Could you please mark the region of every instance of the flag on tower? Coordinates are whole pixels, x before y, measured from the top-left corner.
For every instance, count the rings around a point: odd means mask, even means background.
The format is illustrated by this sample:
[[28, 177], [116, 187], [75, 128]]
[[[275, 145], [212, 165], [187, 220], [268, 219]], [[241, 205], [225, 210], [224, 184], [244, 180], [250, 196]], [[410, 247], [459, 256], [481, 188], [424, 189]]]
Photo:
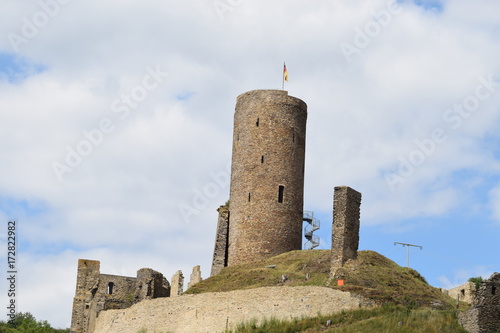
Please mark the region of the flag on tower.
[[284, 64], [284, 67], [283, 72], [284, 80], [288, 82], [288, 73], [285, 62]]

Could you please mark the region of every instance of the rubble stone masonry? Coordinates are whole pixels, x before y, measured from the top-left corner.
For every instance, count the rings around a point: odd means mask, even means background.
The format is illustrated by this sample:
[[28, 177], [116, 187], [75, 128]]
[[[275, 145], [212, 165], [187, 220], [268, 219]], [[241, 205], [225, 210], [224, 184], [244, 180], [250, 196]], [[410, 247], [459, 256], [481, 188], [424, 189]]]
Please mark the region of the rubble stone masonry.
[[183, 274], [181, 270], [179, 270], [172, 276], [171, 283], [171, 296], [174, 297], [179, 296], [183, 293], [184, 278]]
[[301, 249], [302, 241], [302, 228], [305, 146], [307, 106], [302, 100], [289, 96], [285, 90], [254, 90], [238, 96], [234, 118], [234, 124], [230, 197], [230, 212], [229, 235], [228, 266]]
[[475, 295], [476, 291], [476, 287], [475, 283], [471, 282], [468, 282], [464, 284], [446, 291], [446, 295], [447, 294], [454, 299], [460, 301], [467, 303], [472, 304], [474, 295]]
[[366, 306], [370, 306], [371, 302], [355, 295], [330, 288], [314, 286], [300, 287], [284, 287], [269, 287], [246, 290], [239, 290], [227, 292], [209, 293], [194, 295], [183, 295], [179, 297], [149, 300], [136, 304], [129, 309], [105, 311], [99, 317], [95, 333], [135, 333], [143, 331], [152, 332], [196, 333], [217, 332], [222, 332], [226, 329], [234, 329], [238, 323], [255, 319], [259, 322], [266, 318], [286, 319], [317, 316], [318, 313], [327, 314]]
[[218, 220], [216, 234], [212, 264], [211, 272], [211, 276], [217, 275], [223, 267], [227, 267], [228, 247], [228, 243], [229, 221], [229, 207], [225, 206], [221, 206], [217, 209], [218, 213]]
[[189, 288], [202, 281], [201, 273], [201, 269], [200, 265], [194, 266], [192, 272], [190, 276], [190, 280], [188, 283], [188, 288]]
[[500, 273], [494, 273], [489, 279], [481, 283], [474, 296], [471, 308], [464, 312], [460, 312], [458, 316], [460, 324], [470, 333], [492, 333], [497, 332], [500, 328]]
[[81, 259], [78, 261], [77, 284], [73, 305], [71, 325], [70, 333], [90, 333], [94, 332], [95, 324], [96, 319], [101, 311], [113, 309], [125, 309], [142, 300], [163, 297], [168, 297], [170, 293], [170, 286], [168, 282], [162, 274], [151, 269], [147, 268], [140, 269], [137, 273], [137, 277], [129, 277], [104, 274], [100, 274], [100, 261]]
[[357, 258], [357, 254], [359, 242], [360, 214], [361, 194], [352, 188], [346, 186], [339, 186], [334, 189], [333, 221], [332, 230], [332, 268], [340, 267], [348, 260]]

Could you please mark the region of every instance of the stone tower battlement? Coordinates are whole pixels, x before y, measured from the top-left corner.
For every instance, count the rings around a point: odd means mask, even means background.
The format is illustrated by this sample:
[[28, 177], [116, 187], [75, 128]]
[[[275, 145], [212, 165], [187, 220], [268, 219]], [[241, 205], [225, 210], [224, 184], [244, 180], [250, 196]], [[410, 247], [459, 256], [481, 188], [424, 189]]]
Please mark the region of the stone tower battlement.
[[234, 126], [230, 194], [230, 215], [227, 265], [232, 265], [300, 249], [302, 240], [302, 222], [307, 105], [300, 99], [289, 96], [285, 90], [253, 90], [238, 96], [234, 117]]

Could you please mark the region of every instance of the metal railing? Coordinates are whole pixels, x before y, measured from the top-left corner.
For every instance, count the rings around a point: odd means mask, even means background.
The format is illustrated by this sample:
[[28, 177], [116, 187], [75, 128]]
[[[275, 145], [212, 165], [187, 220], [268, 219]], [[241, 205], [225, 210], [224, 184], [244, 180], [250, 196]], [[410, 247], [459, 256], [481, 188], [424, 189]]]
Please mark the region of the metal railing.
[[314, 217], [314, 212], [310, 211], [303, 211], [303, 221], [308, 223], [304, 229], [304, 237], [308, 240], [304, 244], [304, 248], [310, 250], [315, 248], [319, 246], [320, 242], [319, 237], [313, 234], [316, 230], [320, 229], [320, 220]]

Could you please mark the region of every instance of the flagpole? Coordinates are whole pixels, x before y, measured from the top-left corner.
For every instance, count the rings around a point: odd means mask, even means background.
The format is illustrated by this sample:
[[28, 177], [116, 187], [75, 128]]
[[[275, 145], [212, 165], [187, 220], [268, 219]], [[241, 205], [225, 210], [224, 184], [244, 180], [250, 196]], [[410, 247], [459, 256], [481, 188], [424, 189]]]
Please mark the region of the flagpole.
[[285, 72], [285, 70], [284, 70], [286, 67], [285, 61], [284, 64], [282, 76], [282, 90], [284, 90]]

